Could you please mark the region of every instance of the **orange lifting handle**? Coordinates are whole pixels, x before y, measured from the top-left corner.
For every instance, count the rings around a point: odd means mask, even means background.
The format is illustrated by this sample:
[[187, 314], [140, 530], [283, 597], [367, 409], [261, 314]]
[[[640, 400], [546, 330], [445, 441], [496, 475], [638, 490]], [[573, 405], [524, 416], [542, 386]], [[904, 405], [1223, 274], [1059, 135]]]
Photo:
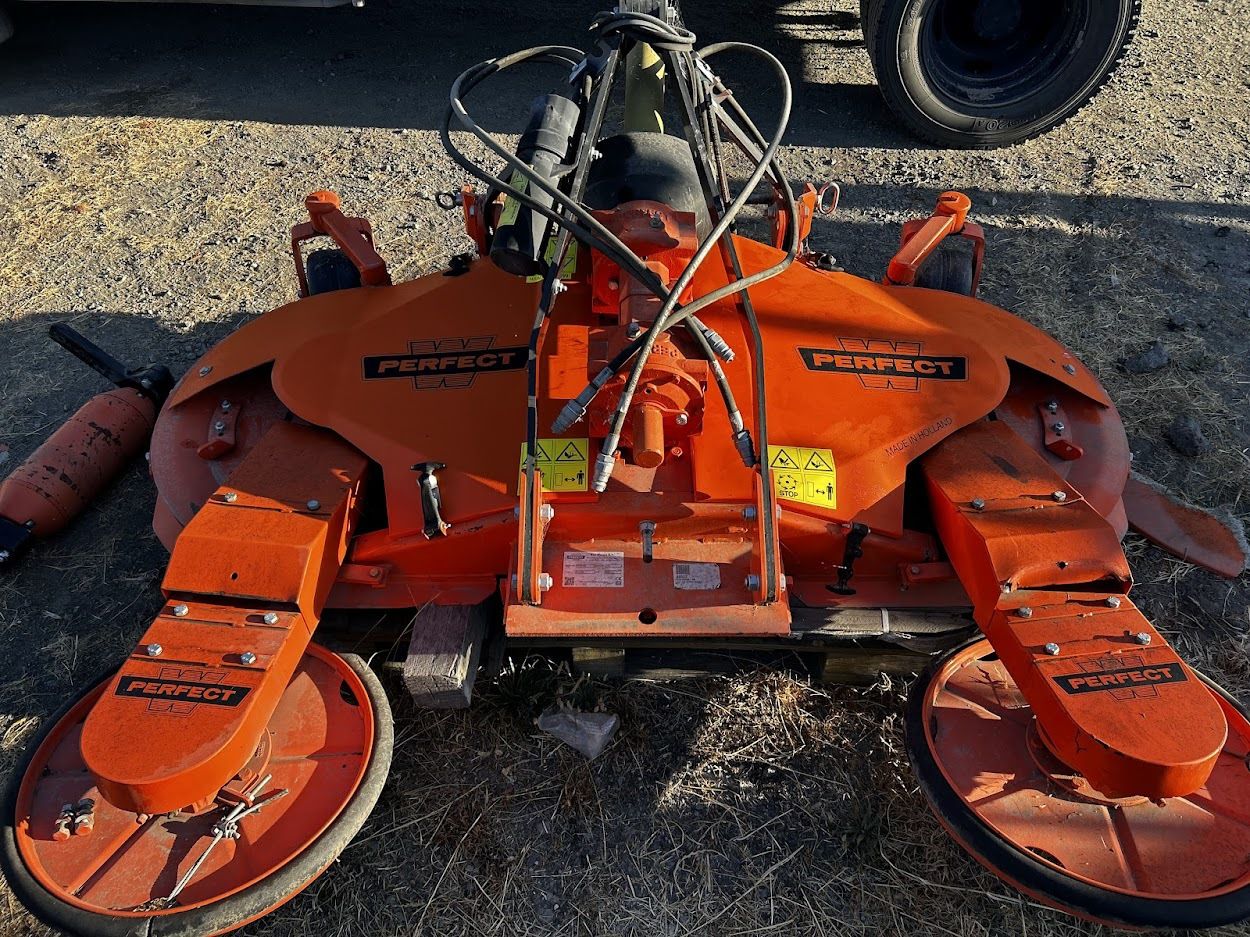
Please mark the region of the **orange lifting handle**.
[[892, 285], [912, 285], [921, 265], [948, 235], [962, 233], [972, 201], [965, 194], [955, 191], [948, 191], [939, 196], [933, 214], [910, 236], [904, 230], [904, 242], [888, 265], [885, 283]]
[[374, 248], [371, 226], [366, 219], [345, 216], [340, 210], [341, 202], [338, 194], [327, 190], [318, 190], [309, 195], [304, 202], [311, 221], [292, 227], [292, 249], [295, 257], [301, 297], [309, 295], [306, 272], [300, 259], [299, 244], [316, 236], [329, 236], [359, 272], [362, 286], [386, 286], [392, 283], [384, 260]]

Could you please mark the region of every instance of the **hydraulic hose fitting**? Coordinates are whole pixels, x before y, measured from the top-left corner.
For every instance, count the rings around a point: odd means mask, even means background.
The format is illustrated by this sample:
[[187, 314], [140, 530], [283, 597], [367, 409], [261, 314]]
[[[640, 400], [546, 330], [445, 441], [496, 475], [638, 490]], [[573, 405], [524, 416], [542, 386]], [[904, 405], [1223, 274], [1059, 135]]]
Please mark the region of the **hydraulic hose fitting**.
[[591, 487], [596, 492], [603, 492], [612, 473], [616, 461], [614, 452], [601, 451], [596, 458], [594, 474]]

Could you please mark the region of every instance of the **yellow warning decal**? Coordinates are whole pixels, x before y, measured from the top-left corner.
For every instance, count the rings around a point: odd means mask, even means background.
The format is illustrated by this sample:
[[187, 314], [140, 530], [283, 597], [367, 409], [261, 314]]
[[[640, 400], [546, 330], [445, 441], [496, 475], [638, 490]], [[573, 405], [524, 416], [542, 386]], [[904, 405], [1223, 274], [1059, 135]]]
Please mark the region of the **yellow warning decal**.
[[[544, 491], [588, 491], [588, 439], [541, 438], [536, 441], [536, 465], [542, 475]], [[526, 444], [521, 442], [519, 464], [523, 466], [526, 453]]]
[[836, 469], [831, 449], [816, 449], [793, 446], [770, 446], [768, 463], [773, 479], [775, 492], [778, 498], [831, 509], [836, 507]]
[[[521, 206], [520, 201], [511, 196], [506, 196], [503, 208], [496, 226], [498, 228], [513, 224], [517, 219]], [[519, 171], [515, 171], [508, 183], [515, 189], [521, 192], [526, 192], [528, 183], [526, 177]]]
[[[566, 249], [564, 261], [559, 272], [559, 279], [564, 280], [572, 279], [576, 272], [578, 243], [571, 239]], [[548, 238], [544, 254], [544, 261], [548, 266], [552, 263], [556, 247], [556, 238], [553, 236]], [[543, 279], [542, 273], [525, 277], [527, 283], [541, 283]]]

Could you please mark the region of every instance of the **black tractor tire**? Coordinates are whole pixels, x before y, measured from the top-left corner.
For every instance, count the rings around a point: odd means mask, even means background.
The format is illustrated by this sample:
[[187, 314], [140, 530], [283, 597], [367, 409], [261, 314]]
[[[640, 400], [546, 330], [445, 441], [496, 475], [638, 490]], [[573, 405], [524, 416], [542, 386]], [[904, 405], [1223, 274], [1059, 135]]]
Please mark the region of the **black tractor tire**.
[[345, 289], [361, 287], [360, 273], [340, 249], [320, 249], [311, 252], [306, 259], [306, 273], [309, 296]]
[[914, 286], [945, 291], [968, 296], [974, 296], [975, 257], [972, 243], [965, 238], [955, 237], [944, 240], [924, 262], [917, 271]]
[[1054, 129], [1087, 104], [1107, 82], [1129, 47], [1138, 24], [1142, 0], [1054, 0], [1048, 3], [1030, 3], [1026, 0], [860, 0], [863, 35], [877, 80], [888, 106], [912, 133], [941, 147], [992, 149], [1020, 142]]

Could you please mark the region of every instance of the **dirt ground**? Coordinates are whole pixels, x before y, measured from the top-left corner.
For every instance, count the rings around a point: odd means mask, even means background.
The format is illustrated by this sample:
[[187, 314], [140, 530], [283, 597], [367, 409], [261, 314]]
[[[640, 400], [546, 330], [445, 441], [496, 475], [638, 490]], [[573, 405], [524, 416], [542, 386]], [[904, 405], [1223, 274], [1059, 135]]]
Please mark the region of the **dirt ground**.
[[[17, 38], [0, 48], [0, 463], [15, 464], [102, 383], [45, 338], [49, 323], [66, 320], [128, 360], [161, 359], [179, 374], [208, 346], [246, 319], [295, 297], [286, 234], [309, 190], [335, 188], [348, 209], [369, 215], [397, 279], [434, 269], [468, 246], [455, 217], [438, 209], [432, 195], [462, 182], [434, 133], [454, 74], [486, 56], [544, 42], [577, 42], [595, 4], [378, 0], [361, 9], [316, 10], [55, 3], [20, 6]], [[534, 730], [528, 716], [556, 681], [535, 666], [485, 688], [469, 713], [419, 714], [397, 699], [397, 755], [390, 783], [367, 827], [319, 883], [245, 932], [250, 935], [542, 935], [1093, 934], [1104, 930], [1038, 907], [981, 871], [931, 819], [907, 768], [899, 728], [904, 686], [884, 679], [869, 691], [818, 687], [781, 672], [680, 683], [581, 687], [624, 723], [610, 750], [591, 765]], [[1108, 89], [1065, 128], [1015, 149], [970, 153], [922, 148], [895, 127], [874, 89], [853, 0], [686, 2], [687, 20], [702, 39], [747, 38], [777, 50], [796, 82], [797, 105], [784, 157], [792, 175], [843, 184], [841, 215], [817, 222], [812, 240], [854, 272], [878, 277], [905, 218], [924, 212], [945, 187], [968, 191], [990, 242], [983, 296], [1052, 331], [1090, 364], [1121, 406], [1139, 469], [1196, 503], [1250, 516], [1250, 109], [1244, 47], [1250, 12], [1241, 0], [1148, 2], [1137, 43]], [[21, 568], [0, 578], [0, 746], [11, 763], [40, 720], [128, 650], [158, 607], [164, 553], [149, 529], [153, 492], [137, 466], [64, 537], [35, 549]], [[1138, 603], [1189, 658], [1250, 703], [1247, 579], [1225, 582], [1129, 539]], [[1164, 440], [1165, 426], [1185, 413], [1198, 419], [1210, 447], [1186, 457]], [[525, 94], [482, 107], [490, 129], [515, 132]], [[1119, 362], [1160, 340], [1170, 363], [1149, 374], [1128, 374]], [[0, 900], [0, 933], [43, 933], [5, 891]], [[767, 114], [768, 91], [729, 71], [750, 108]]]

